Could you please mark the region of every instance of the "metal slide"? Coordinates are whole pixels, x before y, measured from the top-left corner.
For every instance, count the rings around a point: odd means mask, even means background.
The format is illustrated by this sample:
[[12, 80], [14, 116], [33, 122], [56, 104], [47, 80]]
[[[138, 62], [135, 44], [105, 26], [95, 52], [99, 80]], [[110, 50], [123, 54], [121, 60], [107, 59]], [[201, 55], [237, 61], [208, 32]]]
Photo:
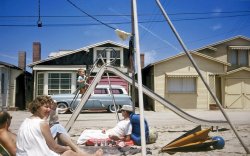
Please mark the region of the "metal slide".
[[[216, 126], [228, 125], [228, 121], [216, 120], [206, 120], [195, 117], [187, 113], [170, 102], [160, 96], [145, 86], [143, 86], [142, 89], [143, 93], [162, 104], [169, 109], [181, 117], [191, 122], [192, 122], [203, 125]], [[92, 82], [85, 94], [82, 98], [80, 102], [67, 123], [65, 127], [67, 131], [69, 131], [80, 113], [82, 108], [95, 88], [98, 83], [101, 79], [102, 75], [106, 72], [111, 72], [118, 76], [122, 78], [131, 84], [133, 83], [132, 78], [131, 78], [116, 68], [112, 66], [103, 66], [100, 70], [96, 75], [95, 79]], [[134, 86], [138, 87], [138, 83], [136, 81]]]

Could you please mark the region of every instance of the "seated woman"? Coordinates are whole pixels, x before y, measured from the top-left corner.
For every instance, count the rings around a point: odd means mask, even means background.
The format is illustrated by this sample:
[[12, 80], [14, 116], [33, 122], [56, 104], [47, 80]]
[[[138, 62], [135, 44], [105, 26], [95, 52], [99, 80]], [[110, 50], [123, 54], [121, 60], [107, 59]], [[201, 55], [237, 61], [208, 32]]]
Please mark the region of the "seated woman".
[[7, 153], [12, 156], [16, 155], [16, 135], [9, 130], [10, 124], [11, 124], [11, 120], [12, 118], [8, 112], [4, 111], [0, 111], [0, 148], [3, 147], [3, 149], [1, 150], [0, 151], [2, 151], [6, 153], [2, 153], [0, 152], [0, 155], [3, 154], [3, 155]]
[[133, 111], [133, 110], [132, 106], [128, 105], [123, 105], [123, 106], [121, 109], [122, 115], [124, 119], [118, 122], [114, 128], [106, 130], [105, 129], [101, 130], [84, 130], [80, 136], [77, 141], [77, 144], [83, 144], [89, 139], [107, 139], [125, 141], [130, 141], [130, 136], [132, 131], [132, 127], [130, 121], [130, 115]]
[[[87, 154], [82, 151], [78, 153], [71, 150], [72, 149], [68, 146], [62, 146], [56, 143], [53, 138], [51, 133], [50, 130], [49, 124], [44, 120], [48, 118], [50, 112], [50, 108], [51, 104], [54, 101], [48, 96], [39, 96], [29, 104], [29, 109], [30, 111], [33, 115], [30, 117], [25, 119], [21, 125], [18, 132], [16, 146], [17, 146], [17, 150], [16, 155], [19, 156], [34, 156], [34, 155], [38, 156], [42, 156], [46, 155], [51, 156], [78, 156], [89, 155]], [[103, 154], [103, 150], [99, 150], [93, 155], [101, 155]]]
[[[64, 127], [59, 123], [59, 119], [58, 112], [63, 109], [59, 108], [57, 108], [57, 104], [56, 101], [53, 101], [51, 104], [51, 109], [49, 117], [49, 120], [50, 130], [54, 139], [57, 139], [57, 141], [60, 145], [69, 146], [70, 146], [72, 150], [76, 152], [80, 152], [80, 150], [77, 145], [73, 143], [70, 137]], [[65, 111], [64, 109], [63, 111]]]

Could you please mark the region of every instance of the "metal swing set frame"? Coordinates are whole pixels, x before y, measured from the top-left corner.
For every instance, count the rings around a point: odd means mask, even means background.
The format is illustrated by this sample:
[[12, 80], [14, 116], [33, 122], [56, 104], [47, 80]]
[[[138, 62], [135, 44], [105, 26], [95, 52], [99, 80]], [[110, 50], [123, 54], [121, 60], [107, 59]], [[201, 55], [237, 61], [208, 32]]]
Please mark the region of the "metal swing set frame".
[[[221, 104], [215, 95], [210, 88], [205, 79], [201, 73], [199, 68], [186, 47], [171, 21], [166, 12], [162, 6], [159, 0], [155, 0], [161, 11], [166, 20], [178, 41], [200, 77], [210, 94], [216, 102], [216, 103], [226, 120], [227, 121], [215, 120], [211, 121], [198, 118], [193, 116], [189, 114], [177, 107], [173, 104], [151, 90], [145, 86], [142, 85], [141, 75], [140, 56], [139, 35], [138, 28], [137, 7], [136, 0], [131, 0], [132, 10], [132, 21], [133, 25], [132, 26], [133, 32], [132, 36], [135, 40], [135, 46], [137, 66], [138, 76], [138, 82], [136, 82], [130, 77], [125, 74], [116, 68], [107, 64], [104, 64], [96, 75], [90, 86], [88, 88], [74, 112], [72, 114], [69, 120], [66, 125], [66, 130], [69, 131], [80, 113], [82, 108], [88, 99], [98, 83], [101, 79], [102, 75], [106, 72], [107, 74], [112, 73], [124, 79], [129, 83], [134, 85], [138, 88], [139, 98], [140, 118], [141, 136], [145, 136], [144, 113], [143, 98], [142, 93], [146, 94], [153, 99], [157, 101], [181, 117], [189, 121], [199, 124], [204, 125], [217, 126], [228, 125], [228, 123], [235, 134], [245, 150], [247, 154], [250, 154], [249, 150], [239, 135], [223, 108]], [[141, 144], [142, 148], [141, 152], [143, 156], [147, 155], [146, 154], [146, 144], [145, 137], [141, 137]], [[119, 121], [117, 113], [117, 121]], [[98, 60], [94, 63], [96, 64]], [[110, 80], [109, 83], [110, 86]], [[115, 101], [114, 102], [115, 105]]]

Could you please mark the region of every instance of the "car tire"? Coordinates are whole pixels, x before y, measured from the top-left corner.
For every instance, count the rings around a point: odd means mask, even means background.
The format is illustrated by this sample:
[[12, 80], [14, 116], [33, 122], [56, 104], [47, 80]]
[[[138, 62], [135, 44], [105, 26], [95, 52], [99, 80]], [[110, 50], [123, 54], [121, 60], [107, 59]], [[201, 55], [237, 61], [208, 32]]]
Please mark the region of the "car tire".
[[[109, 112], [113, 113], [117, 112], [115, 110], [115, 107], [114, 105], [109, 105], [108, 110]], [[119, 111], [120, 106], [118, 105], [116, 105], [117, 110], [116, 108], [116, 110]]]
[[58, 111], [58, 113], [63, 114], [65, 114], [67, 112], [66, 108], [68, 108], [67, 104], [66, 104], [62, 102], [61, 102], [57, 104], [57, 108], [66, 109], [64, 110]]
[[75, 109], [71, 107], [70, 109], [69, 107], [69, 111], [72, 113], [73, 113]]

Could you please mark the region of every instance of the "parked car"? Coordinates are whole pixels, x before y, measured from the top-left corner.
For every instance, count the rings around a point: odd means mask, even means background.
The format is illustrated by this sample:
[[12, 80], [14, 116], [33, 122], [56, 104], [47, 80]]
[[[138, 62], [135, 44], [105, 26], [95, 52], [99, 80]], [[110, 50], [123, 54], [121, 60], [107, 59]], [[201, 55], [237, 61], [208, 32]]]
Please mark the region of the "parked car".
[[[113, 94], [115, 100], [114, 100], [118, 110], [124, 105], [132, 105], [132, 101], [125, 88], [119, 85], [113, 85], [111, 86], [112, 90], [112, 94], [109, 85], [97, 85], [94, 91], [89, 98], [83, 108], [83, 110], [107, 110], [110, 112], [115, 112], [115, 109], [112, 95]], [[51, 95], [52, 99], [56, 100], [57, 102], [58, 108], [68, 108], [72, 112], [74, 111], [81, 100], [81, 94], [79, 94], [78, 98], [76, 98], [75, 102], [72, 102], [76, 94], [77, 93], [72, 93], [74, 94], [63, 94]], [[66, 111], [60, 111], [60, 113], [66, 113]]]

